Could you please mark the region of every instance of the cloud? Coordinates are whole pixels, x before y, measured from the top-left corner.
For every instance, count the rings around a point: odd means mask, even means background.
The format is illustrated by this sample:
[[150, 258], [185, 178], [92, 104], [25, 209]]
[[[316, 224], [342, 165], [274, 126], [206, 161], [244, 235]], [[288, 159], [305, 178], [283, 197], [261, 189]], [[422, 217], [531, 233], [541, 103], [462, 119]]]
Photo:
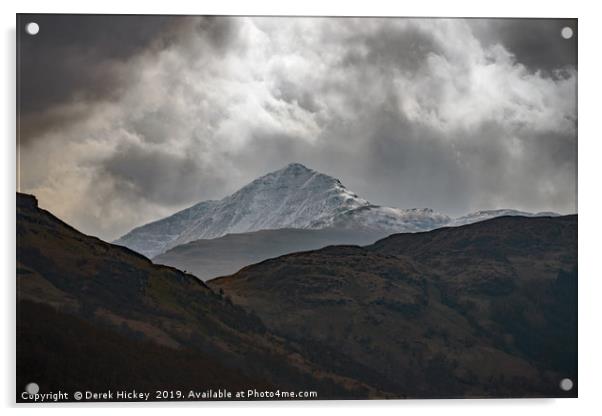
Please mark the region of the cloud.
[[[488, 47], [494, 44], [500, 44], [514, 55], [517, 61], [524, 65], [532, 72], [542, 71], [547, 75], [553, 75], [554, 71], [568, 67], [576, 67], [577, 59], [578, 19], [470, 19], [469, 24], [483, 45]], [[570, 27], [575, 35], [570, 39], [565, 39], [561, 36], [561, 32], [564, 27]]]
[[[350, 189], [376, 203], [402, 207], [427, 206], [455, 215], [475, 209], [504, 207], [571, 212], [576, 211], [576, 62], [567, 59], [524, 62], [525, 49], [510, 34], [505, 20], [489, 25], [482, 21], [447, 19], [173, 17], [166, 20], [148, 22], [149, 27], [129, 49], [116, 53], [107, 45], [124, 39], [108, 36], [99, 41], [88, 38], [72, 51], [97, 47], [87, 62], [98, 63], [98, 77], [107, 77], [106, 91], [95, 93], [94, 78], [67, 84], [62, 95], [42, 97], [40, 107], [28, 107], [20, 121], [27, 136], [21, 147], [21, 190], [38, 194], [42, 204], [82, 230], [111, 240], [140, 224], [200, 201], [223, 197], [258, 176], [295, 160], [340, 178]], [[60, 49], [69, 44], [64, 35], [58, 36]]]

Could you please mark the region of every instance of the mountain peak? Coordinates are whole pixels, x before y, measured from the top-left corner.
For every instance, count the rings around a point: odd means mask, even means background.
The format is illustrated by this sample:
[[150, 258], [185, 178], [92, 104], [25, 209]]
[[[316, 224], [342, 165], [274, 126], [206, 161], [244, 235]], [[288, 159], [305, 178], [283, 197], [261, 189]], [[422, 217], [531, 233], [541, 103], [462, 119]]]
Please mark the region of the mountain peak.
[[163, 219], [137, 228], [115, 241], [151, 258], [174, 247], [194, 240], [216, 238], [228, 234], [285, 228], [308, 229], [336, 228], [341, 229], [368, 230], [389, 233], [425, 231], [447, 225], [459, 225], [479, 221], [501, 215], [525, 215], [518, 212], [481, 212], [454, 220], [429, 208], [419, 209], [403, 209], [374, 205], [347, 189], [338, 179], [311, 169], [300, 163], [293, 162], [280, 169], [264, 175], [254, 180], [234, 193], [218, 201], [205, 201]]
[[290, 163], [281, 170], [286, 171], [307, 171], [309, 172], [314, 170], [308, 168], [304, 165], [300, 163], [296, 162], [291, 162], [293, 163]]
[[283, 198], [289, 197], [296, 194], [307, 192], [311, 189], [315, 192], [328, 192], [340, 188], [344, 189], [338, 180], [332, 177], [309, 168], [299, 163], [291, 163], [280, 169], [268, 173], [254, 180], [233, 194], [223, 199], [223, 201], [230, 199], [237, 199], [243, 195], [253, 194], [257, 197], [265, 199], [278, 195]]
[[139, 227], [115, 242], [121, 244], [150, 257], [154, 256], [178, 245], [199, 239], [215, 238], [231, 233], [241, 233], [267, 229], [289, 228], [312, 229], [332, 226], [334, 218], [359, 208], [368, 206], [369, 202], [346, 189], [339, 180], [295, 162], [291, 163], [280, 169], [259, 177], [237, 191], [219, 201], [204, 201], [162, 220]]
[[269, 173], [263, 176], [294, 177], [305, 176], [309, 176], [320, 173], [302, 164], [297, 162], [293, 162], [278, 170]]
[[320, 173], [316, 171], [307, 167], [301, 163], [293, 162], [278, 170], [269, 173], [263, 176], [259, 179], [266, 177], [273, 176], [284, 177], [288, 177], [307, 176]]

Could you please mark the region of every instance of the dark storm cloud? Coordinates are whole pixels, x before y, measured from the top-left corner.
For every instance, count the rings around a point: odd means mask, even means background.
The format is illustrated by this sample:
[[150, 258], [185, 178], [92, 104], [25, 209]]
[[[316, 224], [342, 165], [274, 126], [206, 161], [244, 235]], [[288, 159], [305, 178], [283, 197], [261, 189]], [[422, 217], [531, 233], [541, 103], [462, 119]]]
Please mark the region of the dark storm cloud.
[[[53, 108], [75, 102], [95, 103], [101, 101], [118, 99], [136, 75], [127, 65], [139, 54], [158, 51], [180, 41], [181, 32], [186, 32], [191, 25], [201, 36], [205, 36], [218, 52], [227, 47], [230, 34], [229, 20], [210, 17], [196, 18], [182, 16], [90, 15], [20, 14], [18, 23], [20, 35], [19, 42], [19, 111], [25, 122], [21, 123], [21, 143], [25, 144], [44, 130], [60, 128], [70, 118], [79, 118], [87, 115], [79, 111], [51, 112]], [[39, 35], [31, 36], [23, 31], [28, 22], [37, 22], [41, 29]]]
[[[83, 98], [94, 99], [114, 96], [122, 81], [111, 67], [115, 63], [126, 61], [147, 47], [174, 19], [160, 16], [147, 16], [143, 19], [135, 16], [71, 15], [55, 15], [44, 14], [40, 15], [19, 15], [20, 48], [21, 110], [26, 113], [43, 110], [50, 106], [60, 104], [78, 95]], [[30, 36], [24, 33], [23, 27], [30, 21], [39, 23], [41, 30], [38, 36]]]
[[116, 187], [115, 191], [134, 201], [147, 201], [169, 206], [179, 202], [189, 200], [191, 194], [209, 198], [215, 189], [219, 189], [224, 183], [223, 178], [215, 175], [215, 170], [206, 170], [192, 154], [183, 155], [171, 154], [152, 148], [142, 143], [137, 145], [127, 145], [119, 147], [113, 157], [106, 159], [98, 170], [97, 181], [109, 181], [115, 183]]
[[[425, 19], [226, 18], [181, 17], [128, 17], [115, 23], [112, 17], [97, 17], [79, 28], [95, 33], [69, 42], [67, 16], [48, 42], [63, 62], [50, 62], [49, 75], [32, 68], [27, 76], [48, 82], [55, 77], [62, 88], [29, 91], [34, 100], [21, 115], [21, 130], [30, 139], [21, 151], [22, 189], [36, 194], [45, 206], [83, 230], [111, 240], [138, 225], [166, 215], [201, 200], [221, 198], [263, 174], [295, 161], [337, 177], [350, 189], [374, 203], [404, 208], [429, 207], [455, 216], [477, 209], [504, 208], [574, 212], [576, 208], [576, 61], [571, 61], [571, 42], [560, 38], [560, 28], [568, 22], [497, 20]], [[22, 57], [24, 61], [42, 64], [50, 57]], [[126, 45], [129, 26], [137, 27], [131, 44]], [[100, 36], [97, 30], [110, 24], [116, 27]], [[21, 50], [28, 55], [36, 53], [30, 43]], [[40, 39], [49, 23], [41, 21]], [[559, 51], [552, 46], [561, 41]]]
[[[476, 19], [471, 21], [476, 33], [484, 44], [499, 42], [515, 55], [517, 61], [523, 64], [533, 71], [541, 70], [548, 73], [567, 67], [577, 67], [577, 44], [578, 34], [577, 19]], [[573, 38], [565, 39], [561, 36], [561, 32], [564, 27], [570, 27], [573, 31]]]

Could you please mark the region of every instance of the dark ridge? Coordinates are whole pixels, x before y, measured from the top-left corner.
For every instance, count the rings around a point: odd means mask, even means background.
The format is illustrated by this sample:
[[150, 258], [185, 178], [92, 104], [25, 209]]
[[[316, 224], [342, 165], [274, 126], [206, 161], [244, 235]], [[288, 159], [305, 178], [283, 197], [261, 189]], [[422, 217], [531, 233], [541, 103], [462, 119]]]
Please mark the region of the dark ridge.
[[367, 247], [337, 246], [287, 255], [249, 266], [232, 275], [209, 281], [209, 285], [257, 314], [270, 329], [288, 338], [314, 342], [345, 353], [347, 357], [377, 373], [377, 380], [364, 372], [360, 377], [379, 389], [392, 392], [394, 397], [448, 398], [503, 397], [577, 397], [577, 387], [568, 392], [560, 390], [558, 384], [563, 377], [577, 381], [577, 215], [544, 218], [507, 216], [464, 226], [443, 228], [428, 232], [395, 234]]
[[[36, 376], [43, 381], [41, 393], [64, 382], [79, 386], [93, 385], [114, 390], [123, 387], [123, 380], [136, 381], [130, 385], [176, 387], [190, 380], [210, 388], [218, 380], [230, 378], [259, 390], [269, 384], [288, 391], [315, 390], [325, 399], [366, 397], [369, 387], [358, 379], [340, 380], [335, 368], [346, 367], [332, 353], [328, 362], [303, 350], [320, 348], [318, 343], [308, 342], [302, 345], [271, 332], [257, 315], [232, 301], [228, 296], [213, 290], [199, 280], [172, 267], [155, 265], [145, 257], [78, 232], [46, 211], [35, 207], [35, 198], [18, 196], [17, 219], [17, 329], [19, 348], [19, 383]], [[43, 318], [32, 322], [31, 314], [43, 313]], [[140, 360], [129, 356], [137, 351], [142, 354]], [[223, 368], [223, 377], [213, 376]], [[93, 384], [94, 374], [98, 375], [98, 384]], [[56, 313], [45, 312], [48, 307]]]
[[109, 243], [102, 240], [95, 236], [87, 235], [79, 231], [67, 223], [58, 218], [48, 211], [38, 207], [38, 202], [35, 196], [27, 194], [17, 193], [17, 215], [21, 209], [36, 214], [40, 214], [45, 216], [51, 221], [62, 227], [64, 227], [75, 233], [80, 234], [92, 240], [96, 243], [102, 245], [108, 249], [120, 251], [130, 256], [132, 256], [144, 261], [148, 264], [153, 266], [160, 270], [162, 269], [177, 273], [207, 289], [212, 290], [201, 280], [191, 274], [183, 272], [175, 267], [159, 264], [155, 264], [145, 256], [124, 246]]
[[510, 231], [523, 234], [527, 231], [524, 226], [529, 227], [547, 225], [555, 226], [564, 224], [571, 226], [577, 223], [577, 214], [552, 217], [538, 217], [506, 216], [498, 217], [470, 224], [454, 227], [446, 226], [429, 231], [412, 233], [399, 233], [393, 234], [378, 241], [371, 245], [365, 248], [377, 251], [385, 247], [400, 246], [405, 246], [411, 242], [414, 247], [434, 241], [438, 239], [442, 240], [448, 237], [453, 238], [458, 238], [456, 237], [495, 231], [494, 237], [498, 238], [503, 238], [502, 231], [505, 226]]
[[245, 390], [251, 385], [267, 389], [274, 387], [264, 380], [254, 380], [234, 369], [222, 366], [212, 357], [192, 349], [172, 349], [141, 339], [132, 338], [101, 325], [95, 324], [81, 318], [61, 312], [47, 305], [22, 300], [17, 306], [20, 324], [17, 330], [17, 400], [24, 403], [19, 394], [28, 382], [35, 381], [40, 387], [41, 392], [78, 391], [136, 390], [150, 392], [167, 388], [186, 392], [190, 390], [205, 391], [210, 388], [216, 389]]

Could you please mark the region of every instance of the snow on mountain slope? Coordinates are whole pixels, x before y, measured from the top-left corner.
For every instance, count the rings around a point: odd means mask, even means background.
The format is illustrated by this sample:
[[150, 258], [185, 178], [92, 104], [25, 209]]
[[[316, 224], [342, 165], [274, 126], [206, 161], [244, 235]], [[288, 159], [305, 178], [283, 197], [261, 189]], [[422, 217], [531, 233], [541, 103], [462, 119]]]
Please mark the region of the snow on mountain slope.
[[547, 216], [552, 217], [559, 216], [559, 214], [552, 212], [545, 212], [533, 213], [510, 209], [500, 209], [496, 210], [480, 210], [452, 220], [448, 226], [459, 226], [469, 224], [503, 216], [515, 216], [536, 217]]
[[390, 233], [409, 232], [415, 232], [429, 230], [447, 225], [451, 221], [450, 217], [427, 208], [403, 209], [379, 206], [370, 204], [348, 211], [339, 214], [333, 218], [331, 226], [335, 228], [347, 228], [389, 231]]
[[151, 257], [173, 247], [193, 240], [219, 237], [229, 233], [239, 233], [266, 229], [289, 228], [324, 228], [319, 225], [311, 225], [326, 223], [334, 216], [342, 212], [370, 204], [350, 192], [336, 179], [307, 168], [300, 164], [293, 163], [280, 170], [270, 173], [255, 180], [235, 193], [219, 201], [204, 201], [171, 216], [137, 228], [114, 242]]
[[266, 229], [289, 228], [322, 228], [319, 224], [327, 223], [334, 215], [370, 204], [350, 192], [336, 179], [307, 168], [299, 164], [291, 164], [284, 168], [259, 178], [230, 196], [221, 200], [211, 212], [211, 216], [204, 216], [196, 221], [178, 237], [176, 243], [179, 244], [201, 238], [214, 238], [230, 233], [238, 233]]
[[121, 245], [129, 248], [150, 258], [157, 254], [164, 252], [168, 244], [178, 239], [178, 237], [194, 224], [197, 219], [211, 214], [218, 202], [210, 200], [201, 202], [187, 209], [178, 212], [168, 217], [136, 228], [120, 238], [114, 241], [115, 244]]
[[[425, 231], [448, 225], [460, 225], [506, 214], [501, 211], [481, 211], [455, 220], [430, 209], [403, 209], [377, 206], [358, 196], [344, 187], [339, 180], [308, 168], [298, 163], [293, 163], [281, 169], [258, 178], [233, 194], [218, 201], [204, 201], [171, 216], [136, 228], [114, 242], [129, 248], [151, 258], [176, 246], [200, 239], [218, 238], [227, 234], [286, 228], [313, 229], [334, 228], [377, 231], [392, 233]], [[526, 212], [514, 215], [527, 215]], [[509, 210], [503, 212], [519, 212]]]

